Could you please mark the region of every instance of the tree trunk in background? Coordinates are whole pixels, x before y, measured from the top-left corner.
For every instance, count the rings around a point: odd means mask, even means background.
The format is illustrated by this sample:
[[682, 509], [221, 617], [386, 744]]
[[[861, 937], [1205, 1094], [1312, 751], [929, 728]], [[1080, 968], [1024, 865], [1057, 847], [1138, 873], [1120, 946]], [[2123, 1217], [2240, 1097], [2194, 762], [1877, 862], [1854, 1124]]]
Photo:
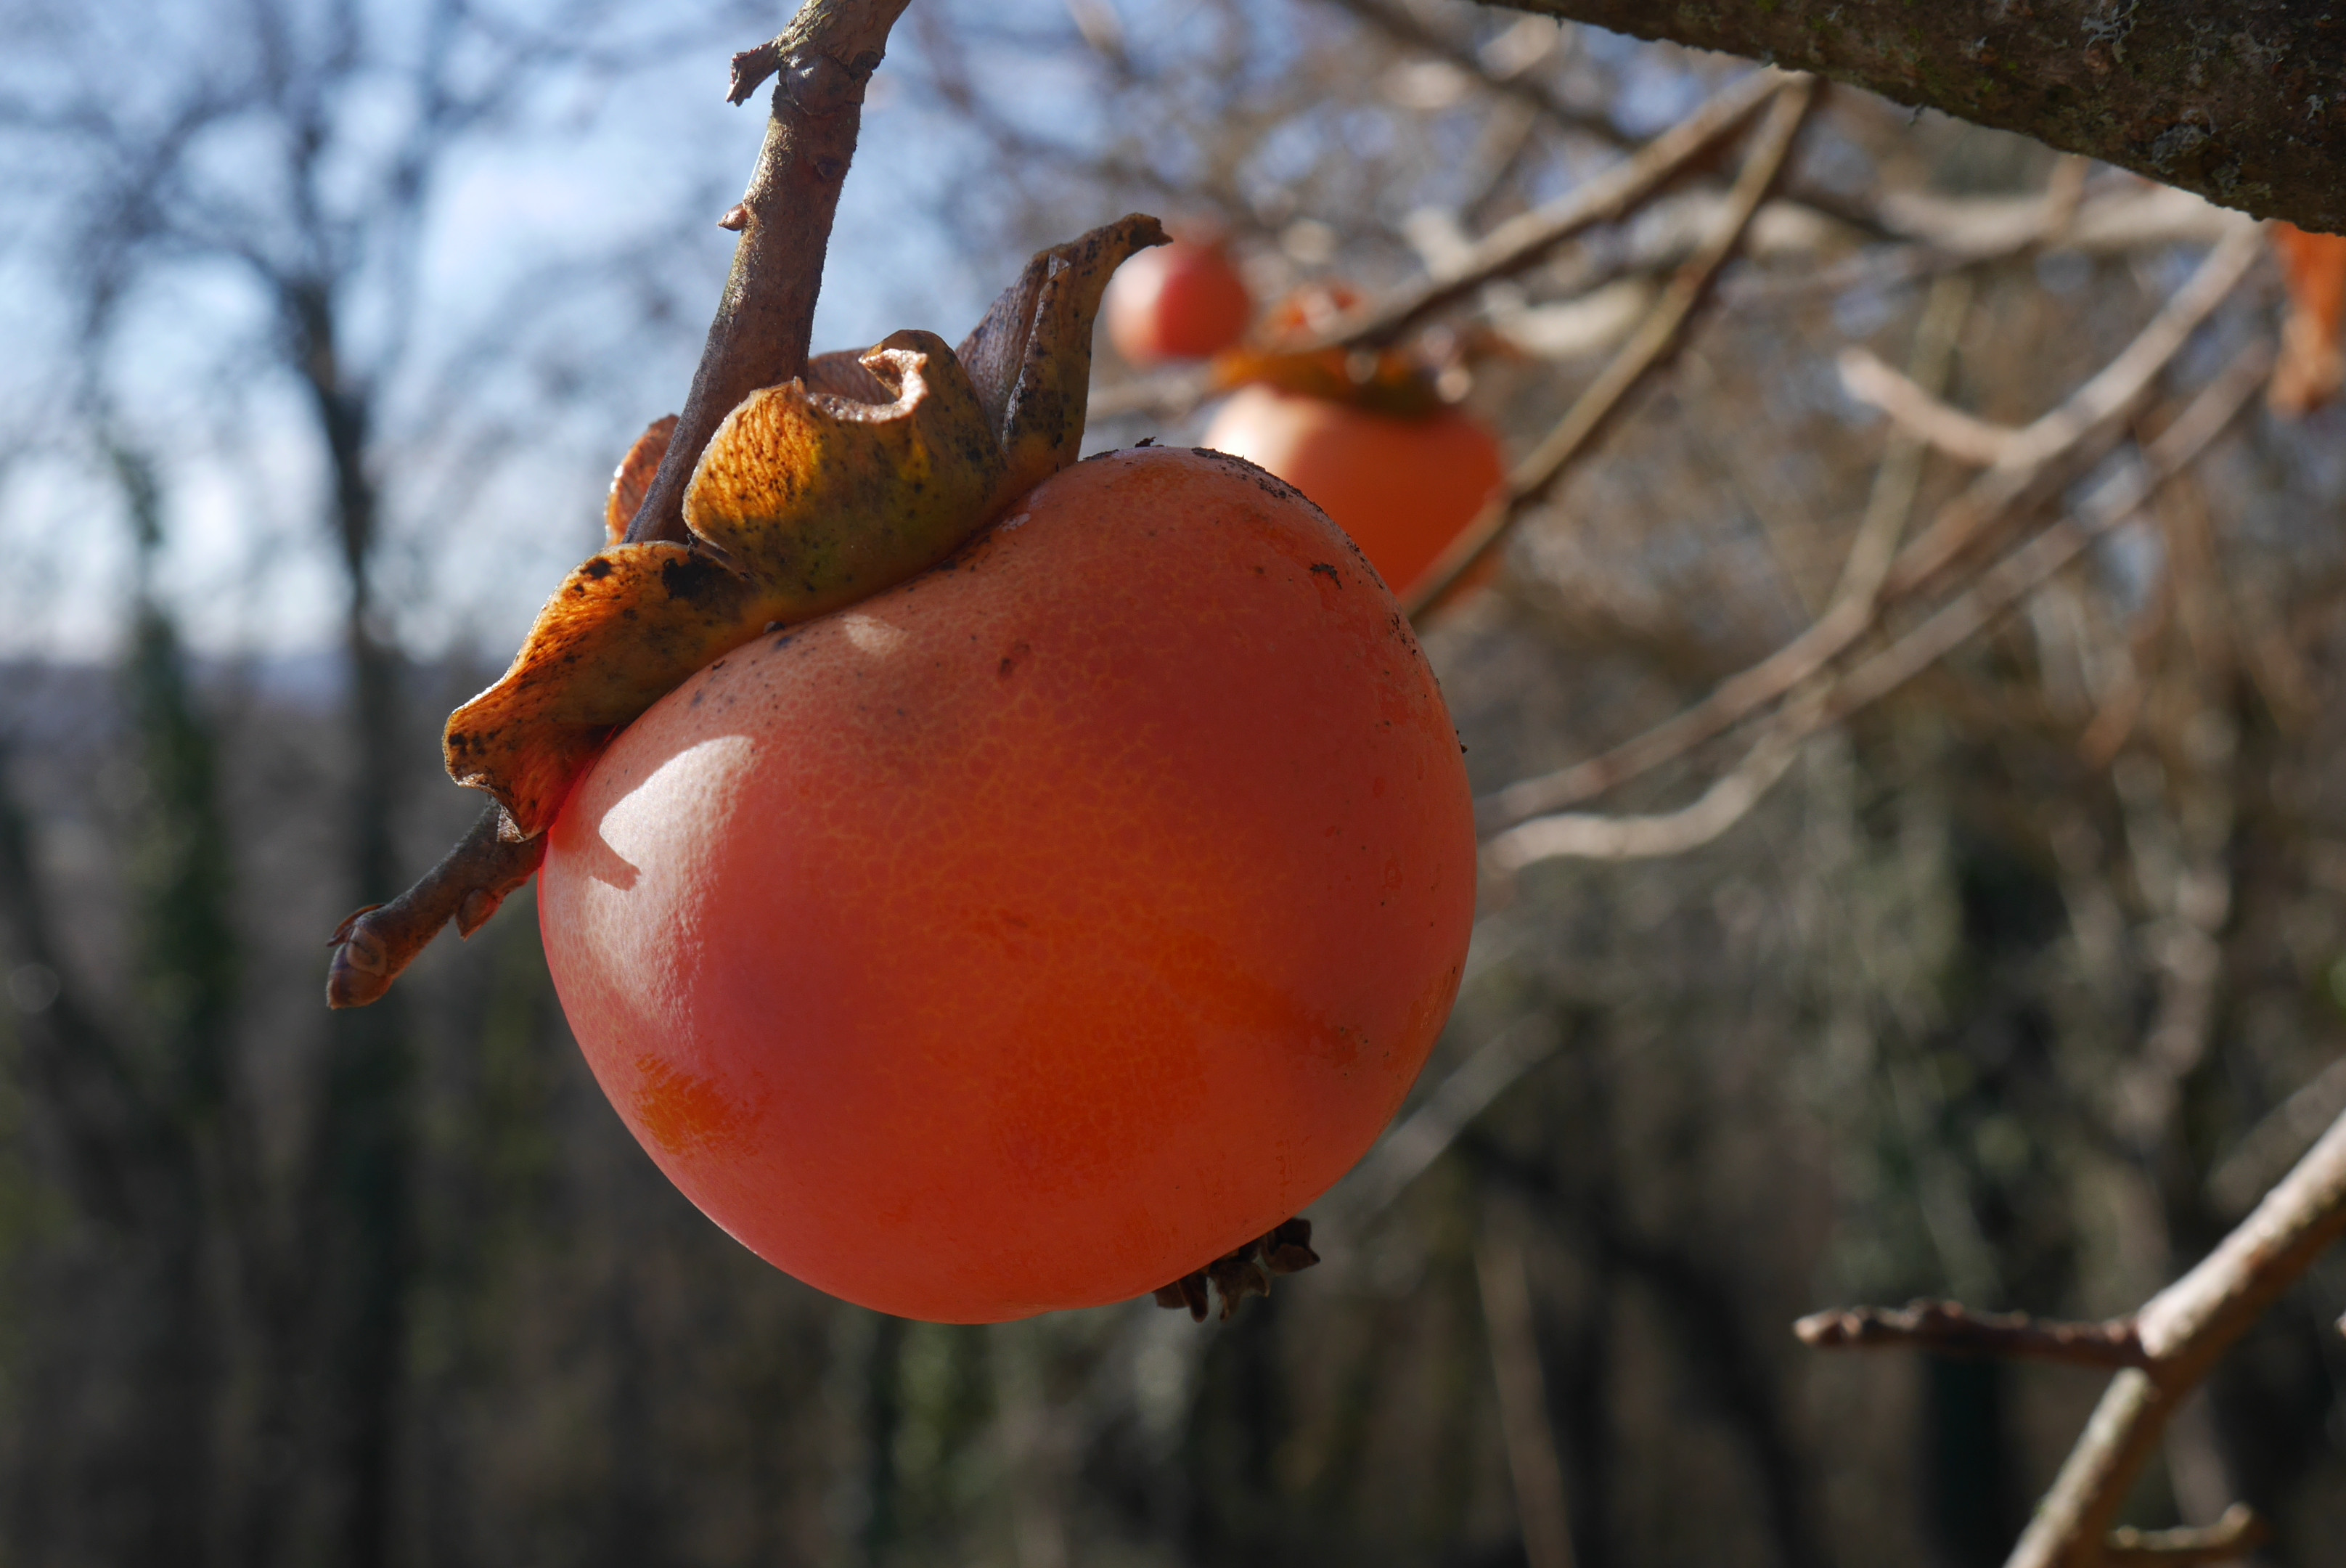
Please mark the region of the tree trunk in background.
[[2126, 168], [2261, 217], [2280, 217], [2325, 233], [2346, 230], [2346, 13], [2291, 0], [1952, 0], [1923, 6], [1907, 0], [1785, 0], [1781, 5], [1718, 4], [1713, 0], [1508, 0], [1511, 7], [1806, 70]]
[[[351, 1568], [381, 1568], [392, 1559], [397, 1418], [406, 1361], [407, 1293], [413, 1257], [413, 1067], [406, 1002], [397, 993], [373, 1007], [330, 1014], [322, 1103], [317, 1125], [309, 1232], [318, 1267], [311, 1322], [317, 1336], [309, 1414], [316, 1421], [327, 1536], [333, 1560]], [[400, 655], [382, 632], [372, 574], [379, 524], [379, 490], [366, 466], [370, 396], [343, 374], [336, 350], [335, 302], [323, 284], [293, 287], [287, 304], [332, 469], [332, 523], [346, 578], [351, 785], [346, 845], [353, 905], [390, 899], [406, 882], [394, 836], [400, 782], [413, 761], [403, 743]]]
[[138, 989], [155, 1035], [149, 1078], [172, 1167], [158, 1185], [148, 1231], [152, 1278], [133, 1298], [146, 1304], [135, 1380], [148, 1391], [137, 1482], [147, 1493], [139, 1537], [128, 1561], [220, 1561], [220, 1390], [228, 1359], [219, 1285], [240, 1239], [224, 1218], [238, 1212], [230, 1191], [251, 1140], [230, 1125], [231, 1033], [241, 979], [232, 917], [233, 860], [219, 796], [217, 736], [193, 697], [183, 649], [168, 617], [148, 606], [136, 623], [128, 695], [143, 755], [144, 811], [137, 862], [141, 931]]

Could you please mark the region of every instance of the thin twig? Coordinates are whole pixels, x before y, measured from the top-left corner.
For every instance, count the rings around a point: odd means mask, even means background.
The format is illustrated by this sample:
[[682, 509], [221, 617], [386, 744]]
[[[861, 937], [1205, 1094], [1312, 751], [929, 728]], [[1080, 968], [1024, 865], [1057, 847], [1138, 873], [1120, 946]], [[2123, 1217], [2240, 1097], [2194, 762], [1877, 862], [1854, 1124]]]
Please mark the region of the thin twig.
[[1775, 77], [1776, 99], [1746, 158], [1719, 223], [1706, 246], [1682, 268], [1629, 340], [1547, 436], [1511, 471], [1504, 491], [1436, 558], [1404, 607], [1413, 619], [1436, 604], [1501, 540], [1521, 513], [1544, 494], [1601, 432], [1632, 390], [1670, 353], [1717, 273], [1741, 243], [1753, 217], [1780, 172], [1815, 96], [1811, 77]]
[[[1741, 820], [1790, 769], [1806, 738], [1822, 724], [1816, 704], [1797, 702], [1760, 735], [1741, 761], [1717, 779], [1696, 802], [1673, 812], [1625, 817], [1596, 813], [1562, 813], [1531, 820], [1500, 834], [1484, 847], [1484, 866], [1504, 877], [1542, 860], [1566, 857], [1616, 860], [1675, 855], [1713, 841]], [[1869, 503], [1842, 567], [1834, 598], [1870, 603], [1892, 561], [1919, 484], [1925, 447], [1902, 432], [1893, 432], [1879, 465]], [[1935, 282], [1919, 322], [1909, 362], [1918, 385], [1938, 385], [1945, 380], [1972, 294], [1967, 278], [1953, 273]]]
[[[2147, 396], [2158, 375], [2263, 255], [2264, 244], [2259, 225], [2239, 220], [2126, 349], [2052, 410], [2019, 431], [1981, 479], [1994, 490], [2024, 491], [2055, 456], [2081, 446], [2092, 434], [2127, 416]], [[1986, 534], [1991, 524], [1958, 509], [1943, 513], [1893, 567], [1884, 591], [1894, 594], [1917, 586], [1944, 569]]]
[[2211, 1207], [2228, 1217], [2245, 1212], [2259, 1194], [2304, 1151], [2334, 1119], [2346, 1113], [2346, 1056], [2334, 1061], [2256, 1123], [2214, 1168], [2203, 1186]]
[[806, 365], [815, 305], [839, 196], [856, 147], [865, 87], [883, 57], [888, 34], [908, 0], [809, 0], [776, 39], [734, 57], [730, 102], [741, 102], [767, 76], [779, 72], [766, 137], [747, 191], [735, 213], [741, 239], [674, 436], [653, 483], [627, 534], [628, 540], [688, 541], [682, 504], [696, 463], [720, 423], [749, 393], [798, 377]]
[[2100, 1325], [2049, 1324], [2017, 1316], [1977, 1316], [1949, 1304], [1922, 1303], [1902, 1311], [1827, 1313], [1801, 1320], [1794, 1331], [1816, 1346], [1892, 1346], [2122, 1367], [2009, 1559], [2006, 1568], [2098, 1568], [2115, 1562], [2214, 1562], [2241, 1555], [2260, 1539], [2253, 1516], [2236, 1507], [2215, 1526], [2198, 1531], [2109, 1533], [2115, 1515], [2158, 1443], [2168, 1420], [2230, 1347], [2346, 1230], [2346, 1116], [2342, 1118], [2210, 1255], [2127, 1320]]
[[1566, 858], [1602, 860], [1655, 859], [1678, 855], [1712, 842], [1742, 820], [1787, 772], [1815, 723], [1796, 722], [1770, 726], [1739, 763], [1715, 780], [1698, 799], [1684, 808], [1663, 813], [1627, 815], [1567, 812], [1533, 818], [1498, 834], [1483, 848], [1484, 864], [1495, 874], [1507, 876], [1543, 860]]
[[1836, 722], [1901, 687], [2025, 597], [2104, 534], [2136, 513], [2162, 484], [2179, 473], [2246, 409], [2270, 365], [2270, 345], [2259, 341], [2241, 351], [2161, 435], [2144, 450], [2142, 466], [2091, 499], [2081, 516], [2064, 517], [1984, 572], [1960, 595], [1889, 647], [1856, 667], [1836, 687], [1826, 716]]
[[2245, 273], [2259, 251], [2253, 225], [2237, 227], [2126, 350], [2063, 403], [2030, 426], [2000, 460], [1942, 508], [1923, 533], [1898, 555], [1875, 594], [1842, 596], [1800, 635], [1666, 721], [1595, 758], [1509, 785], [1478, 804], [1478, 817], [1486, 833], [1588, 799], [1684, 755], [1783, 698], [1851, 649], [1875, 626], [1888, 604], [1919, 591], [1989, 535], [1997, 524], [2035, 500], [2148, 391], [2152, 380]]
[[1921, 1300], [1902, 1308], [1864, 1308], [1822, 1311], [1800, 1319], [1792, 1330], [1803, 1343], [1817, 1349], [1912, 1349], [1943, 1354], [2048, 1360], [2111, 1369], [2146, 1366], [2149, 1359], [2131, 1322], [2082, 1323], [2039, 1319], [2024, 1313], [1980, 1314], [1952, 1302]]

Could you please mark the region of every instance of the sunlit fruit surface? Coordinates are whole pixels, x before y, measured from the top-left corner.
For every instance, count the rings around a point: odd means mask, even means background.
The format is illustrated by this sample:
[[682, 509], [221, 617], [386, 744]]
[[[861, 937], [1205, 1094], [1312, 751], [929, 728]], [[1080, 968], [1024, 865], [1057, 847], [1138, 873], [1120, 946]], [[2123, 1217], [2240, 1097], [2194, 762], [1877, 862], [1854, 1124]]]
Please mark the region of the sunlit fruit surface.
[[1239, 270], [1220, 243], [1179, 239], [1134, 255], [1119, 268], [1106, 294], [1103, 310], [1108, 334], [1118, 353], [1129, 363], [1147, 367], [1170, 361], [1204, 358], [1235, 343], [1245, 332], [1254, 311], [1251, 296]]
[[981, 1322], [1135, 1298], [1201, 1267], [1307, 1207], [1362, 1155], [1399, 1105], [1444, 1021], [1458, 985], [1474, 895], [1471, 805], [1458, 744], [1433, 676], [1394, 602], [1329, 522], [1269, 475], [1217, 454], [1148, 449], [1093, 458], [1047, 481], [947, 565], [842, 613], [769, 636], [705, 668], [621, 734], [572, 795], [552, 831], [540, 905], [548, 956], [566, 1012], [604, 1089], [658, 1165], [720, 1226], [772, 1263], [833, 1295], [907, 1318]]
[[1486, 429], [1466, 413], [1447, 409], [1422, 418], [1402, 418], [1253, 384], [1239, 391], [1219, 411], [1204, 438], [1207, 447], [1244, 456], [1288, 481], [1322, 507], [1353, 539], [1402, 601], [1411, 599], [1443, 551], [1500, 489], [1505, 476], [1498, 443]]

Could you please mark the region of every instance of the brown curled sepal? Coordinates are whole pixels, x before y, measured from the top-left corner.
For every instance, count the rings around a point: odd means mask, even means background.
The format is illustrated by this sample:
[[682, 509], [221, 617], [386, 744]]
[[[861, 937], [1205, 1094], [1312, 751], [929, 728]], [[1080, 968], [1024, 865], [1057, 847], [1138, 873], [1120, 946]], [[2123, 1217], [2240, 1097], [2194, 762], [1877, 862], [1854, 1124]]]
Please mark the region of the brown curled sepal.
[[1092, 323], [1107, 283], [1117, 267], [1137, 251], [1168, 242], [1158, 219], [1133, 213], [1070, 242], [1038, 252], [955, 351], [976, 388], [1005, 461], [995, 505], [1005, 504], [1077, 459], [1085, 426], [1090, 373]]
[[1246, 1298], [1254, 1295], [1269, 1296], [1272, 1277], [1301, 1271], [1321, 1261], [1310, 1245], [1311, 1221], [1296, 1217], [1281, 1223], [1271, 1231], [1154, 1292], [1154, 1299], [1161, 1308], [1188, 1309], [1194, 1321], [1203, 1321], [1207, 1314], [1209, 1284], [1220, 1298], [1219, 1320], [1228, 1321]]

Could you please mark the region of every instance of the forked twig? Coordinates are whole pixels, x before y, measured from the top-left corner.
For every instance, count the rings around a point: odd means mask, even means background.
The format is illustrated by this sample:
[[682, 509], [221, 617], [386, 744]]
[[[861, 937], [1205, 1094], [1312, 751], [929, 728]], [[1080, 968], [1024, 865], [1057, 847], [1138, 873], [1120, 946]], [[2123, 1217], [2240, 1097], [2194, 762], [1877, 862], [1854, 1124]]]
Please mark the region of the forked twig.
[[2019, 1315], [1978, 1316], [1949, 1305], [1927, 1304], [1898, 1313], [1872, 1310], [1816, 1315], [1795, 1328], [1804, 1341], [1822, 1348], [1894, 1345], [2122, 1367], [2008, 1560], [2007, 1568], [2100, 1568], [2115, 1563], [2216, 1562], [2240, 1555], [2255, 1544], [2259, 1527], [2244, 1508], [2234, 1508], [2217, 1526], [2192, 1532], [2110, 1532], [2116, 1512], [2160, 1441], [2168, 1419], [2236, 1341], [2346, 1230], [2346, 1117], [2341, 1117], [2241, 1224], [2203, 1260], [2127, 1319], [2103, 1325], [2045, 1324]]

